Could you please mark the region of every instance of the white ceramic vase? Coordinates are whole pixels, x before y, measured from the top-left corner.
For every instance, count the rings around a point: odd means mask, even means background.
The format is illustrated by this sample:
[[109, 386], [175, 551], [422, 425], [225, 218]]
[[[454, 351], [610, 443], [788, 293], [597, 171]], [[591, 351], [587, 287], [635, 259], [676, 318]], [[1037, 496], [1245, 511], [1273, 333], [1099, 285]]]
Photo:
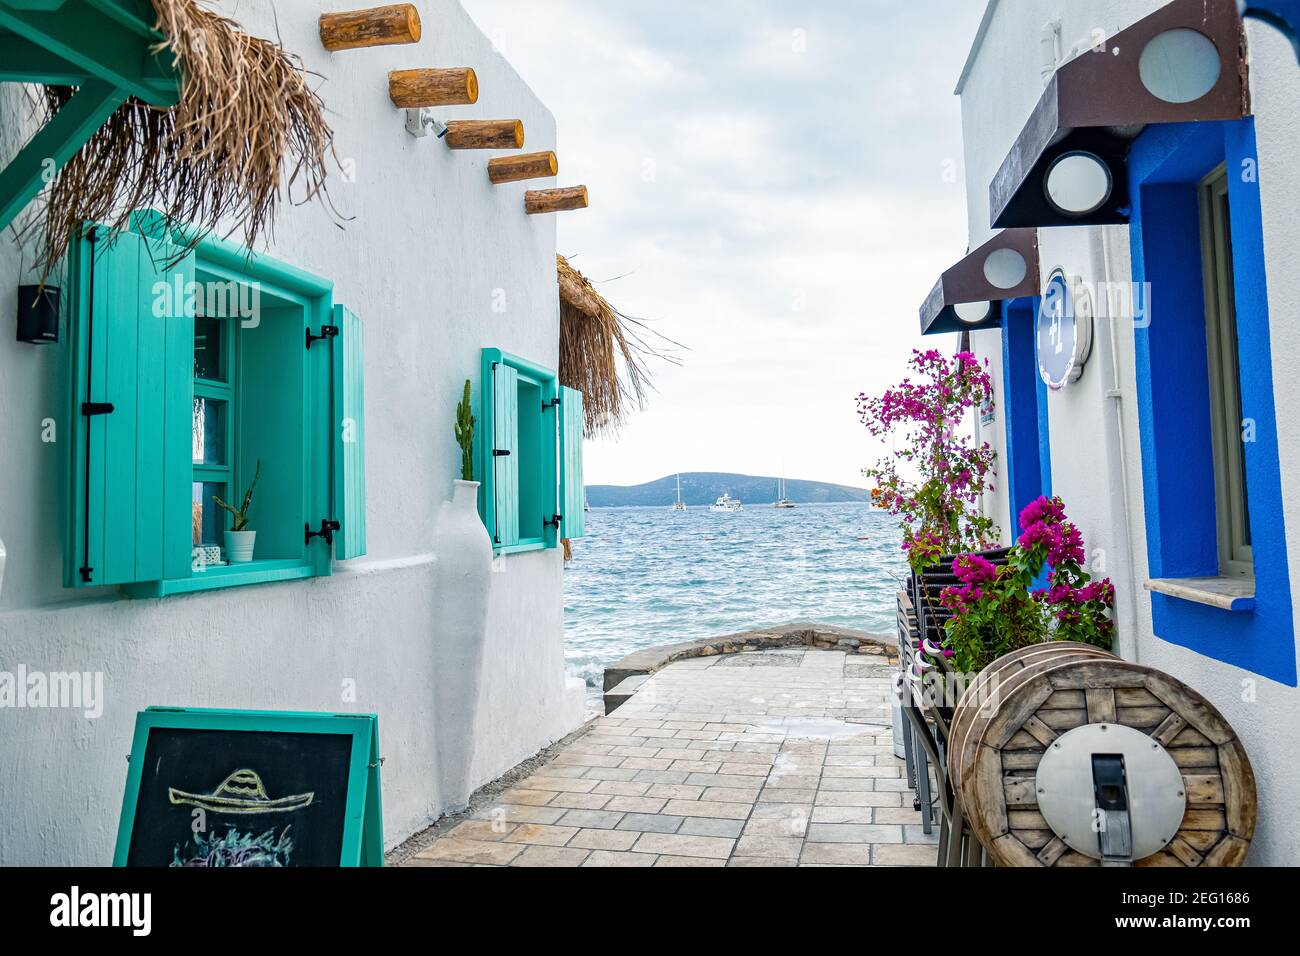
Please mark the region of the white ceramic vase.
[[435, 712], [439, 792], [445, 813], [456, 812], [465, 808], [474, 788], [471, 776], [474, 753], [474, 734], [486, 639], [493, 556], [492, 544], [478, 511], [478, 482], [456, 481], [453, 499], [441, 507], [435, 532], [436, 537]]
[[225, 535], [227, 558], [230, 564], [252, 563], [255, 547], [256, 531], [245, 531], [241, 532], [227, 531]]

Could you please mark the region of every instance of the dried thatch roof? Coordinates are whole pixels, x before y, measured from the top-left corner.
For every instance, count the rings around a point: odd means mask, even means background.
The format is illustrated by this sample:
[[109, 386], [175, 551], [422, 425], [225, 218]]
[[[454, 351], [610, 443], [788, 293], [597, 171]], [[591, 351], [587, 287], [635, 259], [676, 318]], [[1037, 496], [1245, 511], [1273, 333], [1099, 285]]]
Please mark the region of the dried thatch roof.
[[643, 323], [618, 312], [564, 256], [557, 255], [561, 308], [560, 383], [583, 392], [587, 437], [616, 430], [630, 412], [641, 408], [650, 384], [644, 361], [651, 356], [663, 357], [663, 353], [645, 344]]
[[[276, 43], [244, 34], [236, 23], [201, 6], [198, 0], [151, 0], [158, 17], [156, 28], [164, 39], [157, 52], [171, 56], [184, 77], [179, 105], [167, 109], [132, 100], [127, 101], [59, 172], [33, 224], [47, 275], [61, 257], [69, 237], [86, 220], [121, 228], [133, 209], [150, 208], [195, 227], [198, 235], [224, 225], [251, 249], [259, 236], [270, 229], [277, 206], [286, 193], [292, 201], [306, 202], [324, 192], [327, 154], [333, 154], [333, 132], [324, 118], [322, 100], [310, 86], [299, 59]], [[73, 95], [70, 87], [46, 88], [47, 120]]]

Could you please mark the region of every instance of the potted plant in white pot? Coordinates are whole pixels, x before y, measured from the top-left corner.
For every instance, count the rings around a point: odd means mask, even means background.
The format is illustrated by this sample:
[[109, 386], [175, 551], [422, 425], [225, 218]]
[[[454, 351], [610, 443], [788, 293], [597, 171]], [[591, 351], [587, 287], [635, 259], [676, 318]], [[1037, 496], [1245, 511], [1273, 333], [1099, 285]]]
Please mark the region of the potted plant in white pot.
[[261, 463], [259, 459], [253, 480], [246, 492], [241, 506], [238, 510], [218, 496], [212, 496], [217, 506], [232, 514], [232, 527], [225, 535], [227, 559], [230, 564], [250, 563], [253, 559], [257, 531], [248, 530], [248, 514], [254, 491], [260, 478]]
[[441, 506], [435, 531], [437, 619], [435, 629], [436, 700], [435, 707], [438, 746], [439, 798], [445, 812], [453, 812], [466, 806], [475, 784], [472, 774], [474, 732], [486, 641], [489, 598], [493, 577], [493, 545], [478, 511], [479, 482], [474, 481], [474, 441], [476, 420], [472, 412], [471, 382], [465, 382], [463, 401], [457, 407], [454, 434], [461, 453], [460, 478], [455, 481], [453, 498]]

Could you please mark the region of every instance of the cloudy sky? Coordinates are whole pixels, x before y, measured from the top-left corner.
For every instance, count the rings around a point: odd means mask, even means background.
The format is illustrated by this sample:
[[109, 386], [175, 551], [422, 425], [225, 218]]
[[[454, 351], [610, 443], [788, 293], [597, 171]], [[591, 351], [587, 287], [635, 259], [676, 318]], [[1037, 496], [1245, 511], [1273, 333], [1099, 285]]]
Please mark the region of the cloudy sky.
[[587, 183], [593, 208], [560, 216], [559, 248], [620, 308], [688, 347], [681, 367], [654, 365], [656, 392], [617, 438], [587, 446], [588, 483], [636, 484], [679, 471], [726, 471], [861, 484], [860, 471], [881, 453], [857, 420], [854, 398], [900, 379], [909, 350], [919, 345], [917, 310], [939, 274], [964, 255], [966, 230], [959, 104], [952, 92], [985, 5], [979, 0], [620, 0], [464, 1], [465, 7], [558, 117], [561, 184]]

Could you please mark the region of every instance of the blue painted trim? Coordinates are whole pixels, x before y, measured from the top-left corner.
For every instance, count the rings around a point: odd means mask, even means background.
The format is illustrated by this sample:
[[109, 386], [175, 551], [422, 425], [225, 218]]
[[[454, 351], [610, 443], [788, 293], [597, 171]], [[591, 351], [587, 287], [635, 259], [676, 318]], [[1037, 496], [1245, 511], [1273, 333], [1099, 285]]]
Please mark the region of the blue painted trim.
[[1039, 299], [1029, 298], [1003, 302], [1003, 418], [1005, 423], [1006, 457], [1005, 469], [1010, 512], [1011, 538], [1018, 536], [1019, 517], [1024, 508], [1041, 496], [1051, 496], [1050, 434], [1047, 415], [1047, 390], [1038, 371], [1035, 337]]
[[1133, 195], [1131, 230], [1135, 284], [1151, 283], [1150, 326], [1136, 329], [1136, 361], [1149, 568], [1151, 578], [1211, 577], [1219, 572], [1197, 186], [1221, 162], [1228, 168], [1243, 415], [1256, 423], [1256, 442], [1244, 445], [1256, 579], [1255, 607], [1231, 612], [1153, 593], [1153, 631], [1161, 639], [1292, 687], [1297, 686], [1296, 648], [1277, 438], [1261, 207], [1258, 188], [1254, 120], [1249, 118], [1232, 122], [1151, 126], [1136, 140], [1128, 163]]

